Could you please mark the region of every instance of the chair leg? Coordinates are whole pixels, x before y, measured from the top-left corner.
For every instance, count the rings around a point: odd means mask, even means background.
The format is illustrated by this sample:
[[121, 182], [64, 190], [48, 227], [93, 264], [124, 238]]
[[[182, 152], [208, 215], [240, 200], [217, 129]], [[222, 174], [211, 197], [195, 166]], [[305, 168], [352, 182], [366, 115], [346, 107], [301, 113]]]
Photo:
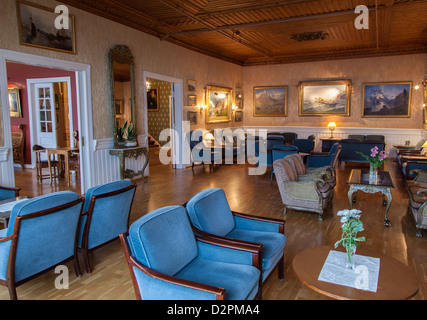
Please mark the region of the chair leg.
[[283, 255], [278, 264], [278, 277], [280, 281], [283, 281], [284, 277], [284, 257]]
[[14, 281], [9, 281], [11, 280], [7, 281], [7, 285], [11, 301], [12, 300], [18, 300], [17, 296], [16, 287]]
[[81, 271], [78, 258], [77, 252], [75, 252], [74, 259], [73, 258], [75, 273], [77, 278], [80, 278], [81, 276]]
[[85, 269], [87, 273], [91, 273], [91, 269], [90, 265], [89, 256], [88, 248], [83, 245], [82, 244], [81, 250], [85, 267]]

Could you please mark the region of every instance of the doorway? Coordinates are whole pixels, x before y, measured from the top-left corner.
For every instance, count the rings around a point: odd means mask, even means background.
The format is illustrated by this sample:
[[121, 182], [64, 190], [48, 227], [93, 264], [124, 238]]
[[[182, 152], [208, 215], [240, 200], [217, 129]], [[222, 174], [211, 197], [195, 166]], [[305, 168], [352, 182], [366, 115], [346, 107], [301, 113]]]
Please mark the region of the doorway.
[[[36, 66], [58, 70], [68, 71], [73, 75], [75, 82], [76, 100], [73, 118], [78, 122], [79, 140], [81, 182], [80, 187], [81, 193], [85, 193], [87, 189], [95, 185], [94, 163], [90, 161], [93, 148], [93, 138], [90, 78], [90, 66], [85, 64], [40, 56], [2, 49], [0, 49], [0, 86], [1, 106], [8, 106], [8, 91], [7, 62], [19, 63], [31, 66]], [[10, 114], [8, 108], [2, 108], [3, 128], [3, 138], [4, 146], [0, 148], [0, 184], [6, 186], [15, 186], [13, 158], [9, 153], [12, 148]], [[70, 144], [73, 140], [74, 139], [70, 139]], [[72, 126], [76, 129], [75, 125]]]
[[[186, 169], [185, 161], [183, 158], [183, 148], [184, 144], [182, 142], [185, 136], [182, 120], [183, 120], [183, 97], [182, 93], [183, 89], [183, 81], [180, 79], [150, 72], [144, 71], [143, 76], [143, 80], [147, 87], [144, 91], [144, 99], [146, 107], [145, 114], [145, 126], [146, 130], [145, 134], [148, 141], [149, 131], [149, 115], [155, 111], [150, 111], [149, 108], [155, 108], [147, 105], [151, 87], [155, 87], [149, 82], [153, 80], [153, 84], [158, 83], [163, 83], [164, 87], [170, 87], [170, 95], [166, 94], [165, 97], [165, 109], [169, 109], [169, 115], [164, 117], [166, 122], [169, 117], [169, 127], [158, 131], [163, 132], [163, 137], [159, 137], [159, 142], [164, 142], [159, 153], [160, 157], [172, 164], [174, 169]], [[170, 150], [167, 154], [162, 152], [163, 150], [167, 150], [168, 147]], [[172, 129], [169, 131], [164, 131], [164, 129]], [[164, 139], [166, 135], [168, 139]]]

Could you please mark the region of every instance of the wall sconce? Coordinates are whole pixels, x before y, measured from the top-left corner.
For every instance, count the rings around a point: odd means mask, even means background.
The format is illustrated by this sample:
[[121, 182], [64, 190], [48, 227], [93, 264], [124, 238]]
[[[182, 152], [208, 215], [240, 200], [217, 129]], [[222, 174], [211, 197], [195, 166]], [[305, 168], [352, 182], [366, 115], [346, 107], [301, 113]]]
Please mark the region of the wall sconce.
[[151, 86], [150, 82], [146, 81], [146, 91], [149, 92], [151, 88]]
[[202, 104], [198, 104], [197, 107], [199, 110], [201, 115], [202, 113], [206, 108], [206, 105]]
[[331, 139], [333, 138], [333, 131], [334, 131], [336, 127], [336, 123], [335, 122], [331, 122], [328, 124], [328, 128], [331, 132], [330, 140]]
[[237, 107], [234, 103], [232, 106], [232, 112], [235, 112], [237, 109]]

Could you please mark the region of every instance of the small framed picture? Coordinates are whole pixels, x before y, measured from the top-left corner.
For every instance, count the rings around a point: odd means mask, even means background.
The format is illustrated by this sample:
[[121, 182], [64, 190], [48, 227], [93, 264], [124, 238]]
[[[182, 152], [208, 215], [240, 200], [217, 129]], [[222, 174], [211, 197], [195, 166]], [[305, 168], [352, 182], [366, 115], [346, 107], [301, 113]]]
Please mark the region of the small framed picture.
[[196, 90], [196, 80], [187, 80], [187, 91], [190, 92], [195, 92]]
[[156, 87], [152, 87], [147, 93], [147, 110], [150, 111], [159, 111], [158, 94], [158, 88]]
[[119, 99], [116, 99], [115, 102], [115, 111], [116, 115], [120, 115], [124, 114], [124, 101]]
[[188, 120], [190, 121], [190, 125], [194, 125], [197, 124], [197, 112], [192, 111], [188, 111]]
[[236, 111], [235, 114], [235, 122], [240, 122], [242, 121], [243, 113], [242, 111]]
[[10, 117], [15, 117], [22, 118], [22, 113], [20, 97], [20, 92], [18, 88], [11, 88], [13, 89], [8, 89], [9, 103], [10, 113]]
[[197, 102], [197, 96], [195, 95], [188, 95], [188, 106], [196, 106]]

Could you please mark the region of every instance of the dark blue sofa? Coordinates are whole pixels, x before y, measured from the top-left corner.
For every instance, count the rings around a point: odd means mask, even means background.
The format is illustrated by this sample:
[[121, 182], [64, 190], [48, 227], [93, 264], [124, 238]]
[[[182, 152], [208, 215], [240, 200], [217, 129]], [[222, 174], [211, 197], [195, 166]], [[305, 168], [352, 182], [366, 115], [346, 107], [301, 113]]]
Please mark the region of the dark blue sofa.
[[340, 162], [369, 162], [355, 151], [358, 151], [368, 156], [371, 154], [371, 149], [377, 146], [379, 152], [385, 149], [385, 144], [382, 142], [373, 142], [361, 141], [353, 139], [344, 139], [339, 142], [342, 148], [339, 157]]

